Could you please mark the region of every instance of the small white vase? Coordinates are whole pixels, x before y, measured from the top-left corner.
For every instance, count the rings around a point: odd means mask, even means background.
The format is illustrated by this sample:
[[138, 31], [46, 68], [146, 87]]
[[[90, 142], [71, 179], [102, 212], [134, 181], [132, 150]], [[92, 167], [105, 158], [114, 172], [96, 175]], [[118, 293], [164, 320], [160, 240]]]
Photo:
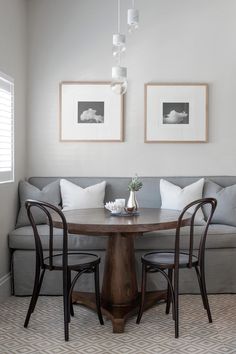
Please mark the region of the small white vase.
[[138, 203], [136, 199], [136, 196], [135, 191], [130, 191], [130, 195], [127, 203], [127, 209], [134, 209], [132, 210], [137, 211], [138, 209]]

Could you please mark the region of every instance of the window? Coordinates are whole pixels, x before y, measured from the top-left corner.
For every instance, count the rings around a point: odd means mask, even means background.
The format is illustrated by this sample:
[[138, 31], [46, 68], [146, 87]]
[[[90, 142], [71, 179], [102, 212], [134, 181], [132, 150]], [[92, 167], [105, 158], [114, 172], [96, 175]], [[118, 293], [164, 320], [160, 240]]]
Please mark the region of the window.
[[9, 182], [14, 181], [14, 82], [11, 78], [0, 72], [0, 183]]

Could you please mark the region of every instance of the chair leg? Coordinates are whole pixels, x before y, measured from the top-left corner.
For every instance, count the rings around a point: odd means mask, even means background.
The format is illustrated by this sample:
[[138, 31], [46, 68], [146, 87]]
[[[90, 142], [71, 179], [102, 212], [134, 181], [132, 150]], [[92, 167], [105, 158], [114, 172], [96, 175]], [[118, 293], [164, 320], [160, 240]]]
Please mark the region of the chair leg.
[[[72, 302], [72, 298], [70, 290], [71, 286], [71, 271], [68, 271], [68, 292], [70, 307], [70, 316], [74, 317], [72, 316], [74, 316], [74, 311]], [[69, 317], [69, 321], [70, 323], [70, 319]]]
[[65, 270], [63, 270], [63, 296], [64, 314], [64, 333], [65, 341], [68, 341], [69, 339], [69, 324], [70, 308], [68, 290], [68, 272]]
[[201, 267], [200, 274], [201, 275], [202, 287], [204, 299], [207, 313], [208, 317], [209, 323], [212, 323], [212, 319], [209, 303], [206, 289], [205, 274], [204, 267], [205, 266]]
[[174, 311], [175, 329], [175, 338], [178, 338], [179, 336], [179, 272], [178, 268], [177, 271], [175, 268], [174, 273]]
[[45, 270], [44, 269], [40, 277], [40, 267], [39, 260], [36, 259], [35, 277], [34, 282], [34, 286], [32, 295], [30, 303], [25, 320], [24, 325], [25, 328], [27, 328], [31, 315], [33, 312], [36, 305], [42, 282]]
[[198, 280], [200, 291], [203, 304], [204, 308], [205, 310], [206, 308], [206, 304], [203, 290], [202, 283], [202, 279], [197, 265], [195, 268]]
[[103, 325], [104, 325], [104, 323], [101, 310], [100, 290], [99, 281], [99, 266], [98, 264], [95, 268], [94, 272], [95, 282], [95, 290], [96, 302], [97, 312], [100, 324]]
[[45, 270], [44, 268], [41, 274], [38, 286], [37, 291], [34, 302], [32, 308], [32, 313], [33, 313], [38, 299], [38, 295], [39, 296], [42, 284], [45, 272]]
[[142, 262], [142, 274], [141, 291], [141, 297], [140, 306], [136, 322], [138, 324], [140, 323], [144, 308], [145, 297], [146, 287], [146, 278], [147, 276], [146, 267]]
[[[171, 301], [171, 288], [169, 282], [168, 283], [167, 294], [166, 309], [166, 314], [169, 314]], [[168, 269], [168, 277], [171, 284], [172, 282], [172, 277], [173, 271], [172, 269]]]

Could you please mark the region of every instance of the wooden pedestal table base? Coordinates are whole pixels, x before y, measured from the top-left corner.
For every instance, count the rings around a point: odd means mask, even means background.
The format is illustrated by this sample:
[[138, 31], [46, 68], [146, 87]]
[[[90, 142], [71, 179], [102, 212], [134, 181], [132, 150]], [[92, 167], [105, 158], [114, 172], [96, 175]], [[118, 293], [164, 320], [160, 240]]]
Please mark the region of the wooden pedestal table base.
[[[114, 333], [123, 333], [127, 318], [137, 313], [139, 305], [139, 296], [137, 288], [137, 284], [135, 264], [134, 245], [134, 238], [136, 234], [126, 233], [114, 233], [109, 237], [105, 263], [102, 291], [101, 297], [102, 305], [102, 311], [105, 316], [112, 321]], [[95, 295], [87, 293], [73, 293], [73, 301], [74, 301], [87, 306], [93, 309], [96, 309]], [[160, 300], [166, 298], [166, 292], [155, 292], [147, 293], [145, 304], [146, 309], [156, 304]]]
[[[125, 323], [128, 318], [138, 313], [139, 305], [139, 298], [140, 294], [138, 294], [138, 298], [134, 303], [129, 306], [121, 306], [117, 307], [113, 306], [106, 306], [102, 301], [102, 312], [106, 319], [112, 320], [113, 333], [124, 333]], [[79, 292], [73, 292], [73, 302], [80, 305], [83, 305], [91, 309], [96, 311], [96, 305], [95, 296], [93, 293]], [[151, 292], [147, 292], [145, 298], [145, 305], [144, 309], [146, 310], [151, 307], [158, 304], [158, 302], [162, 300], [166, 300], [166, 291], [155, 291]]]

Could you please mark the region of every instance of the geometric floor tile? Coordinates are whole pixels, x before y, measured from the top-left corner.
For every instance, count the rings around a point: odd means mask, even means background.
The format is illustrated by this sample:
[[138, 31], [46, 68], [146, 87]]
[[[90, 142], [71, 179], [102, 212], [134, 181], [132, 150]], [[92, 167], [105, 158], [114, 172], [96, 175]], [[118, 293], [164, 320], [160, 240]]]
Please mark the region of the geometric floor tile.
[[202, 306], [201, 297], [197, 295], [180, 295], [180, 335], [179, 339], [174, 339], [174, 323], [170, 315], [165, 315], [165, 305], [161, 304], [145, 312], [139, 325], [135, 324], [136, 317], [130, 318], [125, 327], [125, 333], [113, 335], [110, 321], [105, 321], [105, 326], [100, 326], [95, 313], [78, 305], [74, 306], [75, 315], [70, 325], [70, 342], [64, 342], [62, 303], [62, 297], [40, 297], [34, 313], [31, 317], [28, 329], [23, 328], [24, 320], [30, 299], [29, 297], [11, 297], [4, 303], [0, 305], [0, 354], [91, 354], [190, 354], [236, 354], [236, 295], [210, 295], [209, 299], [213, 320], [212, 324], [208, 323], [206, 313]]

